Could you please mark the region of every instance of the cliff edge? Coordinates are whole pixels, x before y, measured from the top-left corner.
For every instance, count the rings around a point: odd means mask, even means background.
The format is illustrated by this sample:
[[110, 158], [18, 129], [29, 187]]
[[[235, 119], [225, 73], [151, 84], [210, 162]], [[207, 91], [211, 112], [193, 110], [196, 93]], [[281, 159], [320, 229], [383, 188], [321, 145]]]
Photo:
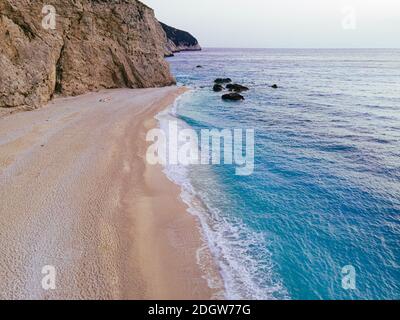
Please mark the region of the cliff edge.
[[151, 9], [137, 0], [21, 0], [0, 0], [0, 107], [16, 107], [29, 109], [36, 108], [46, 103], [55, 95], [75, 95], [107, 88], [140, 88], [173, 85], [175, 81], [170, 72], [168, 63], [164, 60], [165, 48], [167, 40], [165, 34]]
[[166, 56], [171, 56], [174, 52], [189, 51], [198, 51], [202, 50], [199, 44], [197, 39], [188, 32], [171, 27], [161, 22], [160, 24], [165, 32], [168, 41], [167, 45], [167, 49]]

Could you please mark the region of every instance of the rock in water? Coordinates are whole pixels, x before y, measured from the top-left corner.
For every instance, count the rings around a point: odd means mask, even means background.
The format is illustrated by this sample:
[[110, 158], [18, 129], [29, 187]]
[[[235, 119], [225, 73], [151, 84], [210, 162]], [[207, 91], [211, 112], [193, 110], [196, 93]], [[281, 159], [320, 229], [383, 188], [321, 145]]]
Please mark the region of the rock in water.
[[[0, 107], [38, 107], [49, 101], [54, 94], [75, 95], [104, 88], [116, 88], [120, 87], [137, 88], [172, 85], [175, 81], [164, 58], [165, 48], [167, 41], [165, 33], [154, 16], [153, 10], [136, 0], [116, 0], [110, 1], [76, 0], [72, 1], [58, 0], [47, 1], [43, 0], [28, 1], [12, 0], [0, 0]], [[54, 30], [41, 21], [46, 16], [51, 20], [52, 8], [56, 10], [54, 17], [56, 24]], [[41, 15], [42, 10], [46, 4], [52, 4], [47, 14]]]
[[271, 86], [271, 88], [276, 89], [278, 89], [278, 85], [275, 84]]
[[238, 93], [228, 93], [230, 94], [226, 94], [222, 96], [222, 99], [225, 100], [236, 101], [245, 100], [245, 98], [241, 95]]
[[216, 78], [218, 79], [214, 80], [214, 83], [219, 84], [223, 84], [232, 82], [233, 81], [229, 78]]
[[171, 27], [161, 22], [160, 24], [164, 31], [166, 35], [168, 42], [166, 48], [167, 52], [166, 55], [177, 52], [186, 51], [200, 51], [201, 48], [196, 38], [189, 33], [188, 32]]
[[230, 91], [239, 92], [248, 91], [249, 89], [250, 88], [237, 84], [229, 84], [225, 87]]
[[219, 84], [215, 84], [213, 87], [213, 91], [216, 92], [221, 92], [224, 88], [223, 86]]

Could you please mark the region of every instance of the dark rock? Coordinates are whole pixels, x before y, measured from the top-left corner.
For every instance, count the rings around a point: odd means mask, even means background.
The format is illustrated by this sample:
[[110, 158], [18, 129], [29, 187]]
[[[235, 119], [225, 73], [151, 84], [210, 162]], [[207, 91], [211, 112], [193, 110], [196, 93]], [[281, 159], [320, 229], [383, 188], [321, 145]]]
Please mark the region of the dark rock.
[[237, 84], [229, 84], [225, 87], [230, 91], [239, 92], [248, 91], [249, 89], [250, 88]]
[[219, 84], [215, 84], [213, 87], [213, 91], [216, 92], [221, 92], [224, 88], [223, 86]]
[[196, 68], [204, 68], [200, 65], [197, 65]]
[[241, 95], [237, 93], [228, 93], [230, 94], [226, 94], [222, 96], [223, 101], [224, 100], [237, 101], [245, 100], [245, 98]]
[[271, 88], [276, 89], [278, 89], [278, 85], [275, 84], [271, 86]]
[[177, 29], [160, 22], [161, 26], [165, 32], [168, 42], [167, 46], [168, 51], [173, 53], [177, 52], [186, 51], [200, 51], [201, 49], [200, 44], [199, 46], [198, 40], [189, 33], [185, 31]]
[[217, 78], [214, 82], [214, 83], [219, 84], [223, 84], [232, 82], [233, 81], [229, 78]]

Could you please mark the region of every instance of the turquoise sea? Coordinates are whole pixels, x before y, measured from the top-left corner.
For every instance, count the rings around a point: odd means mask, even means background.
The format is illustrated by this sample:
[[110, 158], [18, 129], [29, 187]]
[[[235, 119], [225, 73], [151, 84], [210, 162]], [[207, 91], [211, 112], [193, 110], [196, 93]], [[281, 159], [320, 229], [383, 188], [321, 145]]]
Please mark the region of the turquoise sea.
[[[191, 206], [191, 210], [201, 221], [203, 235], [209, 246], [223, 278], [226, 298], [281, 299], [400, 299], [400, 50], [366, 50], [228, 49], [206, 49], [201, 52], [182, 53], [168, 59], [179, 84], [188, 86], [191, 90], [179, 99], [167, 117], [179, 119], [180, 125], [198, 130], [205, 128], [255, 128], [255, 172], [249, 176], [236, 176], [233, 165], [219, 165], [179, 167], [167, 167], [166, 171], [183, 189], [183, 197]], [[212, 91], [213, 80], [219, 77], [230, 77], [233, 81], [250, 87], [243, 102], [223, 102], [220, 94]], [[342, 286], [342, 267], [352, 265], [356, 270], [355, 289], [345, 290]], [[276, 83], [280, 88], [275, 90], [268, 86]]]

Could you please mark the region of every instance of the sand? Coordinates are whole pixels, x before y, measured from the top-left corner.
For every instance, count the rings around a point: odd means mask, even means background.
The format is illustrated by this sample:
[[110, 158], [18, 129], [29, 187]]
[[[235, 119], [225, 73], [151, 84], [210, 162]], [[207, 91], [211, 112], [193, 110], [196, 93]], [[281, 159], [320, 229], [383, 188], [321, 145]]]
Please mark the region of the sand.
[[[204, 245], [196, 219], [186, 212], [187, 208], [179, 198], [180, 189], [166, 178], [161, 167], [148, 165], [145, 160], [145, 153], [148, 145], [145, 141], [146, 132], [157, 125], [154, 116], [173, 102], [185, 89], [174, 87], [152, 89], [124, 89], [108, 90], [70, 98], [58, 98], [42, 109], [14, 114], [0, 118], [0, 299], [209, 299], [217, 297], [219, 289], [210, 289], [204, 276], [204, 272], [197, 262], [197, 250]], [[42, 286], [43, 267], [50, 265], [56, 269], [55, 289], [44, 290]], [[210, 261], [209, 267], [217, 274]]]

